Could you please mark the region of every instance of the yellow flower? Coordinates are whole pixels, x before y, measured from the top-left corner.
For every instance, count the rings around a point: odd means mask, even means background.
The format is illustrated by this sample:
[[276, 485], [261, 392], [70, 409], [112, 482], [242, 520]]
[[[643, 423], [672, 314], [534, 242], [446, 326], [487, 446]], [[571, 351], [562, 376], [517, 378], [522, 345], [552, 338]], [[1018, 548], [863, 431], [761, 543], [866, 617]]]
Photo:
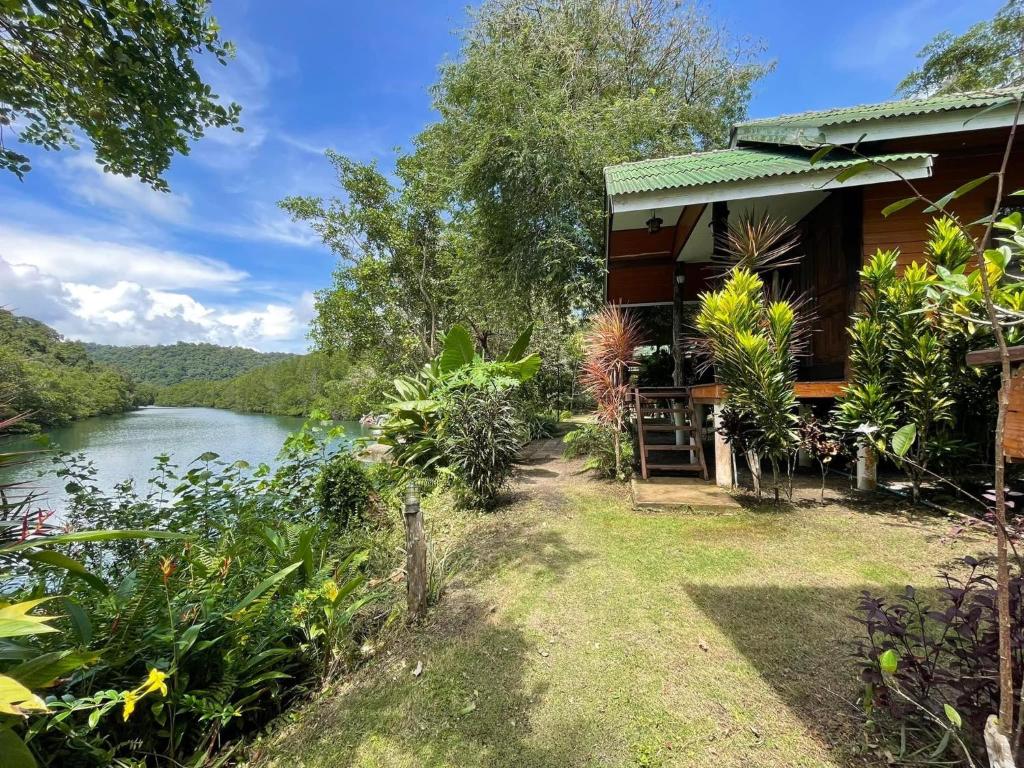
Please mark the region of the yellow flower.
[[339, 593], [338, 587], [335, 581], [329, 579], [324, 581], [323, 587], [325, 596], [332, 602], [336, 599]]
[[124, 696], [123, 718], [126, 722], [134, 711], [136, 703], [139, 698], [133, 691], [127, 691]]
[[146, 680], [140, 685], [134, 689], [124, 693], [124, 703], [123, 718], [126, 722], [135, 710], [136, 703], [142, 698], [151, 692], [158, 691], [166, 697], [168, 690], [166, 682], [167, 674], [157, 669], [151, 668]]
[[159, 690], [162, 695], [166, 696], [168, 691], [166, 682], [167, 674], [157, 669], [153, 668], [149, 672], [147, 679], [141, 687], [140, 696], [154, 691]]

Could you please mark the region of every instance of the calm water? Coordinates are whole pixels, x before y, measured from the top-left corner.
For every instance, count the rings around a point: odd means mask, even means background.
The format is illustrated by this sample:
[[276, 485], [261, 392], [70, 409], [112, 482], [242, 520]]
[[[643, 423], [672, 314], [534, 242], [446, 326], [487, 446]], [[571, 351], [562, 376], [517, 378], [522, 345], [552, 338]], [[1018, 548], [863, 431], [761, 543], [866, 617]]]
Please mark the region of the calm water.
[[[148, 407], [125, 414], [84, 420], [46, 432], [53, 449], [85, 454], [97, 468], [97, 482], [103, 489], [112, 490], [116, 483], [131, 477], [139, 487], [146, 482], [156, 454], [169, 453], [173, 462], [183, 467], [206, 451], [218, 452], [221, 460], [228, 462], [243, 459], [255, 466], [261, 462], [272, 464], [286, 437], [300, 428], [303, 422], [301, 418], [239, 413], [220, 409]], [[36, 488], [47, 493], [49, 507], [60, 509], [64, 484], [51, 474], [38, 478], [38, 469], [49, 467], [49, 458], [44, 455], [34, 465], [17, 467], [0, 474], [2, 481], [28, 481]], [[0, 438], [0, 451], [37, 449], [39, 445], [30, 437]], [[341, 422], [349, 436], [357, 437], [366, 433], [357, 422]]]

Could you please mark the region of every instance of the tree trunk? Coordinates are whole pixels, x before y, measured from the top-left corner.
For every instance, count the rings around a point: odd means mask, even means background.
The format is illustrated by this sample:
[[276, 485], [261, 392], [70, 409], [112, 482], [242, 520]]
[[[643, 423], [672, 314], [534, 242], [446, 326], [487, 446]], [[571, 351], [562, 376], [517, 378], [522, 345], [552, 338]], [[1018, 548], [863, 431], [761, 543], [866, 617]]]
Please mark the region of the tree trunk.
[[752, 481], [754, 492], [759, 500], [761, 497], [761, 467], [760, 456], [755, 452], [748, 449], [745, 453], [746, 458], [752, 477]]

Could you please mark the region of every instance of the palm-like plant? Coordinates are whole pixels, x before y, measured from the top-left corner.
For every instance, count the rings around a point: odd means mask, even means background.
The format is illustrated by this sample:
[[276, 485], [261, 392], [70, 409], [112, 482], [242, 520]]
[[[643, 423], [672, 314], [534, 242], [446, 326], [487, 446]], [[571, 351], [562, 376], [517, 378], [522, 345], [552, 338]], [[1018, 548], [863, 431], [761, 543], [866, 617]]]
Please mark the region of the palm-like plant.
[[581, 385], [596, 401], [598, 421], [612, 429], [614, 445], [615, 475], [622, 478], [622, 461], [621, 436], [624, 430], [629, 404], [629, 392], [628, 369], [634, 362], [634, 350], [644, 342], [639, 322], [632, 314], [616, 305], [606, 305], [592, 317], [585, 338], [585, 354], [580, 376]]
[[784, 299], [770, 299], [760, 276], [746, 267], [735, 267], [720, 290], [702, 294], [700, 311], [696, 321], [697, 328], [705, 336], [701, 348], [705, 356], [705, 365], [714, 365], [716, 377], [726, 390], [726, 404], [738, 420], [753, 426], [744, 433], [743, 445], [757, 495], [761, 493], [761, 459], [766, 456], [772, 465], [776, 500], [779, 494], [779, 464], [784, 461], [788, 471], [798, 441], [795, 392], [796, 356], [802, 341], [802, 326], [798, 321], [795, 302]]

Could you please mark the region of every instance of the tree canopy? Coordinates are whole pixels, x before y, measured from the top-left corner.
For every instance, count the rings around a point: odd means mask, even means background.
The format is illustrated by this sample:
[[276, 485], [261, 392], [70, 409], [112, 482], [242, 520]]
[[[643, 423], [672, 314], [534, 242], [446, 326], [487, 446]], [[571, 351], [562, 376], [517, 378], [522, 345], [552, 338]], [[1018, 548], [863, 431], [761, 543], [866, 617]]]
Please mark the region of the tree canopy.
[[956, 36], [947, 31], [938, 35], [917, 54], [923, 64], [899, 83], [898, 92], [908, 96], [938, 94], [1019, 85], [1024, 77], [1024, 0], [1009, 0], [992, 19], [976, 23], [961, 35]]
[[10, 139], [51, 150], [76, 145], [76, 132], [83, 134], [93, 145], [97, 159], [107, 171], [138, 178], [156, 188], [167, 189], [163, 176], [174, 153], [188, 154], [190, 141], [202, 137], [207, 127], [238, 127], [240, 108], [237, 104], [222, 105], [199, 74], [195, 59], [205, 53], [223, 65], [233, 53], [231, 44], [221, 41], [218, 24], [207, 14], [208, 0], [6, 0], [0, 3], [0, 130], [0, 167], [21, 176], [30, 170], [30, 157], [8, 145]]
[[0, 308], [0, 419], [28, 412], [29, 418], [23, 425], [52, 425], [90, 416], [122, 412], [131, 409], [145, 397], [129, 377], [114, 368], [95, 363], [88, 356], [82, 344], [65, 340], [53, 329], [31, 318], [17, 316]]
[[243, 347], [227, 347], [206, 343], [193, 343], [179, 342], [172, 345], [154, 345], [118, 346], [87, 343], [83, 345], [90, 358], [100, 363], [117, 367], [139, 382], [156, 385], [169, 385], [192, 380], [222, 380], [295, 356], [287, 353], [266, 353]]
[[345, 350], [377, 371], [383, 381], [432, 357], [439, 332], [457, 322], [471, 329], [482, 354], [511, 342], [510, 334], [528, 319], [536, 322], [535, 343], [558, 349], [576, 328], [582, 315], [600, 302], [603, 273], [603, 168], [612, 163], [724, 145], [730, 123], [744, 117], [752, 83], [770, 68], [758, 60], [762, 49], [758, 43], [735, 39], [711, 22], [697, 5], [658, 0], [490, 0], [472, 14], [458, 59], [443, 66], [432, 96], [440, 119], [416, 136], [412, 151], [399, 157], [392, 177], [375, 167], [329, 151], [342, 193], [332, 199], [298, 196], [281, 202], [294, 219], [307, 223], [341, 259], [331, 287], [318, 292], [314, 337], [320, 350]]

